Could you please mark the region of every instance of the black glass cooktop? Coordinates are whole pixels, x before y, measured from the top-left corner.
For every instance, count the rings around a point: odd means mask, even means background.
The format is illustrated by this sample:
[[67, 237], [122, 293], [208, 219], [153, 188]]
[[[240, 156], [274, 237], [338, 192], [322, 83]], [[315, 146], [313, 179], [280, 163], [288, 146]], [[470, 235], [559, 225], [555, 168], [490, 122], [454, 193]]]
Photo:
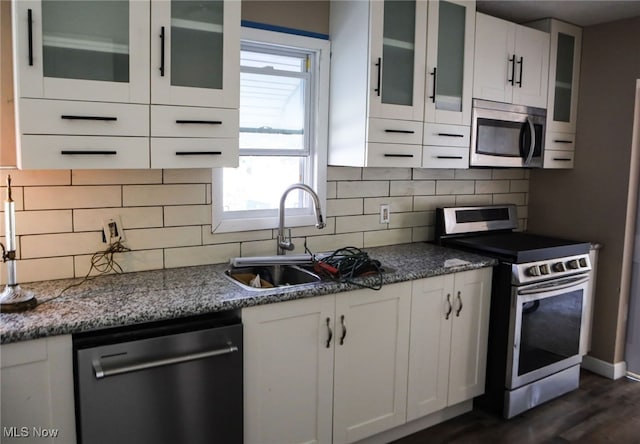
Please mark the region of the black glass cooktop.
[[445, 238], [441, 240], [443, 245], [458, 247], [491, 255], [516, 263], [522, 263], [545, 260], [588, 253], [590, 248], [589, 243], [549, 237], [521, 232], [500, 232], [457, 237]]

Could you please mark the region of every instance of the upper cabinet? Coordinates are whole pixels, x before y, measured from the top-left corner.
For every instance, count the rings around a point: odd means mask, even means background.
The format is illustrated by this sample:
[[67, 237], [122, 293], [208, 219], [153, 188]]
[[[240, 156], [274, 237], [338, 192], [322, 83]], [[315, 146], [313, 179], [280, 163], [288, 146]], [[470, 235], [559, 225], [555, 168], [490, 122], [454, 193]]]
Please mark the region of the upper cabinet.
[[470, 131], [473, 72], [475, 16], [475, 1], [467, 0], [449, 0], [447, 1], [430, 1], [428, 13], [427, 54], [427, 69], [425, 93], [425, 117], [422, 166], [426, 168], [469, 168], [469, 135]]
[[330, 32], [332, 44], [330, 103], [330, 138], [329, 163], [333, 165], [358, 166], [391, 166], [420, 167], [424, 104], [427, 10], [427, 1], [386, 1], [365, 2], [359, 1], [335, 1], [331, 3]]
[[547, 109], [547, 126], [544, 168], [569, 168], [573, 167], [577, 113], [579, 80], [580, 70], [582, 28], [553, 19], [546, 19], [526, 24], [527, 25], [550, 33], [550, 56], [548, 81], [549, 85]]
[[547, 108], [550, 38], [548, 33], [516, 24], [477, 12], [476, 19], [476, 33], [473, 98], [483, 99], [542, 108]]
[[[18, 167], [26, 169], [180, 168], [237, 165], [237, 111], [239, 100], [239, 46], [240, 4], [234, 1], [172, 1], [124, 0], [112, 1], [14, 0], [14, 62], [16, 66]], [[211, 116], [199, 110], [197, 116], [175, 114], [174, 123], [159, 134], [153, 132], [168, 110], [159, 110], [161, 118], [150, 108], [150, 104], [202, 106], [232, 110], [231, 115], [222, 119], [218, 112]], [[175, 139], [153, 140], [155, 134]], [[196, 131], [185, 135], [184, 126]], [[222, 144], [218, 137], [228, 137]]]

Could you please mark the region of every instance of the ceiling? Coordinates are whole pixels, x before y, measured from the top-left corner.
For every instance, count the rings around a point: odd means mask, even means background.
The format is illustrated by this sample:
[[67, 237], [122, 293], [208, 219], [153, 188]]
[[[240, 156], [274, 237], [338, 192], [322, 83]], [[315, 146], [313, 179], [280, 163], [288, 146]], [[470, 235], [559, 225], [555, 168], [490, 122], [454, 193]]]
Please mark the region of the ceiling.
[[633, 17], [640, 16], [640, 0], [477, 0], [477, 10], [492, 15], [511, 21], [521, 23], [538, 19], [552, 17], [584, 27], [607, 22]]

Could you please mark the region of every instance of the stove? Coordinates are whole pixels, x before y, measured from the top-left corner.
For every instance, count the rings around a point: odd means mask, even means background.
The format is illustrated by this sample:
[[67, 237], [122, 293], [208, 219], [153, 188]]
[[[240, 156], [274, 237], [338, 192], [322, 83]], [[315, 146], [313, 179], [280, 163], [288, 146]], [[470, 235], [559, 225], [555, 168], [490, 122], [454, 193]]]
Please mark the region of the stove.
[[476, 405], [493, 410], [509, 418], [577, 388], [579, 384], [580, 348], [585, 310], [584, 300], [588, 290], [590, 265], [589, 256], [590, 243], [550, 237], [517, 231], [518, 225], [516, 205], [493, 206], [438, 208], [436, 212], [436, 241], [441, 245], [491, 256], [499, 259], [493, 275], [485, 394], [476, 400]]

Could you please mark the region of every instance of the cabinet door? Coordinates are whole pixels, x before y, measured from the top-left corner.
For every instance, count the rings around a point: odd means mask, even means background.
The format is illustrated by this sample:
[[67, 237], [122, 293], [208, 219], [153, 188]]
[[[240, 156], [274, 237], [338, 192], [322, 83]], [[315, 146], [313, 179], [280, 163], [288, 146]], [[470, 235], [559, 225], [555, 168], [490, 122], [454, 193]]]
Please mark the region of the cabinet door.
[[20, 97], [136, 103], [149, 103], [149, 2], [144, 0], [126, 1], [27, 1], [14, 1], [14, 22], [15, 26], [14, 59], [18, 74], [17, 83]]
[[510, 103], [512, 99], [515, 70], [515, 27], [513, 23], [480, 13], [476, 13], [476, 20], [474, 75], [473, 97], [481, 99]]
[[454, 274], [440, 276], [419, 280], [412, 282], [412, 312], [410, 340], [407, 420], [410, 421], [445, 408], [447, 404], [449, 373], [449, 363], [451, 332], [451, 323], [453, 312], [453, 300]]
[[[46, 442], [64, 444], [72, 444], [76, 442], [75, 423], [72, 346], [71, 337], [67, 335], [2, 345], [0, 351], [2, 358], [0, 372], [1, 391], [2, 397], [0, 417], [3, 443], [39, 443]], [[51, 436], [47, 440], [41, 436]]]
[[239, 104], [240, 10], [240, 2], [219, 0], [197, 1], [160, 0], [152, 2], [151, 15], [151, 60], [152, 104], [185, 105], [227, 108], [238, 108]]
[[471, 96], [473, 80], [473, 64], [475, 17], [475, 1], [448, 0], [429, 2], [427, 49], [427, 69], [425, 99], [425, 122], [469, 125], [471, 116]]
[[516, 57], [515, 84], [513, 88], [513, 103], [541, 108], [547, 108], [548, 77], [549, 69], [549, 34], [544, 32], [523, 26], [515, 25], [516, 35], [516, 47], [515, 51]]
[[370, 2], [370, 36], [369, 87], [370, 101], [369, 117], [375, 117], [422, 121], [424, 109], [424, 86], [426, 43], [427, 2], [423, 0], [411, 1], [399, 1], [387, 0]]
[[455, 277], [454, 298], [453, 303], [450, 368], [448, 399], [448, 405], [454, 405], [484, 393], [485, 383], [489, 312], [492, 268], [480, 269], [456, 273]]
[[379, 291], [363, 289], [336, 296], [336, 331], [334, 389], [334, 424], [333, 443], [353, 442], [405, 423], [406, 415], [409, 326], [411, 294], [411, 282], [383, 286]]
[[332, 421], [334, 339], [334, 295], [312, 298], [248, 308], [242, 311], [244, 333], [244, 442], [264, 444], [297, 443], [331, 443]]
[[581, 38], [582, 32], [579, 27], [558, 21], [552, 20], [551, 26], [550, 45], [549, 86], [547, 112], [547, 131], [552, 131], [566, 133], [575, 133], [576, 125], [578, 88], [581, 53]]

